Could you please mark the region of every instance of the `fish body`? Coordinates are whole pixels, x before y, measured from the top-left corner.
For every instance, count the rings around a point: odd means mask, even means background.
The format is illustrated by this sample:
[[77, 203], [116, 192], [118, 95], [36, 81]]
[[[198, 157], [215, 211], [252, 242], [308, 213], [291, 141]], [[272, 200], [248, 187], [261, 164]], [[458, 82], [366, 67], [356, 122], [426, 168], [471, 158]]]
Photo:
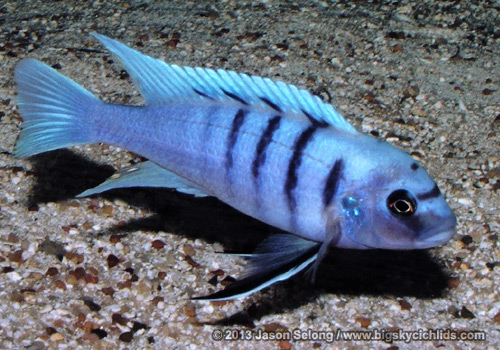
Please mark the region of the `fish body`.
[[317, 265], [329, 247], [404, 249], [428, 248], [446, 243], [455, 233], [456, 219], [435, 183], [417, 162], [405, 153], [384, 142], [356, 131], [333, 107], [304, 91], [283, 83], [226, 71], [173, 66], [141, 54], [114, 40], [98, 34], [92, 34], [122, 60], [146, 102], [146, 106], [125, 106], [104, 103], [75, 83], [37, 60], [25, 59], [16, 66], [15, 78], [18, 86], [18, 106], [25, 122], [15, 152], [17, 156], [27, 156], [71, 145], [101, 142], [119, 146], [149, 159], [140, 165], [124, 169], [102, 184], [81, 194], [92, 195], [114, 188], [140, 186], [167, 187], [198, 196], [214, 196], [244, 213], [290, 233], [271, 236], [254, 253], [250, 272], [241, 281], [213, 295], [208, 299], [228, 299], [247, 294], [293, 275], [313, 263]]

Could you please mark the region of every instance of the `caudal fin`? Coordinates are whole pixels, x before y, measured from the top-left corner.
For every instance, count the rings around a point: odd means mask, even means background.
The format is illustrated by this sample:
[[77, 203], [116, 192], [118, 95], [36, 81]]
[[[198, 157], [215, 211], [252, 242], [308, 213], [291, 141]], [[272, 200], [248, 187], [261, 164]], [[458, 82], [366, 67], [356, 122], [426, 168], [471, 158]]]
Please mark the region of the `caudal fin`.
[[92, 135], [91, 124], [88, 120], [89, 112], [95, 110], [96, 104], [102, 103], [96, 97], [73, 81], [41, 62], [30, 58], [21, 60], [15, 68], [15, 80], [17, 84], [17, 104], [23, 120], [23, 127], [14, 151], [15, 157], [25, 157], [52, 150], [79, 144], [83, 144], [95, 142]]

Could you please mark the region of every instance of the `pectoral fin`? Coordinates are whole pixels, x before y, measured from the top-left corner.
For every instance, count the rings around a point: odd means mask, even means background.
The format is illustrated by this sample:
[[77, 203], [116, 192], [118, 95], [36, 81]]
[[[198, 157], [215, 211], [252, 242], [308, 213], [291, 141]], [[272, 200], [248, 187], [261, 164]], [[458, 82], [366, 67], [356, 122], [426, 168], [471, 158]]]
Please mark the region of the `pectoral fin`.
[[154, 187], [173, 188], [180, 192], [190, 194], [199, 197], [210, 196], [203, 191], [195, 187], [195, 185], [168, 170], [161, 167], [155, 163], [150, 161], [146, 161], [137, 165], [125, 168], [114, 174], [104, 182], [96, 187], [85, 191], [76, 197], [83, 197], [92, 195], [113, 189], [119, 188], [136, 187]]
[[191, 298], [195, 300], [229, 300], [249, 295], [271, 285], [273, 283], [287, 279], [303, 270], [316, 260], [321, 244], [292, 235], [288, 234], [278, 234], [270, 237], [261, 243], [257, 248], [254, 254], [250, 254], [250, 267], [240, 280], [238, 280], [222, 290], [207, 296], [197, 297]]
[[330, 217], [334, 219], [328, 219], [327, 225], [327, 229], [325, 239], [321, 244], [321, 246], [318, 251], [316, 259], [306, 272], [306, 278], [307, 276], [312, 283], [315, 283], [316, 273], [320, 263], [326, 256], [330, 247], [335, 246], [341, 236], [341, 231], [340, 224], [336, 216], [331, 215]]

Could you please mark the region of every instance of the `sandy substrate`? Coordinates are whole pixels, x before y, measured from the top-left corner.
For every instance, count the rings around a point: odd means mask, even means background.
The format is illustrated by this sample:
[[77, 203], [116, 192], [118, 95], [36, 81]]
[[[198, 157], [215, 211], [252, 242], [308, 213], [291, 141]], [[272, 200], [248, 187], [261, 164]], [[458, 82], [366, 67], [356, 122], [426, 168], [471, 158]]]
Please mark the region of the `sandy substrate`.
[[[467, 2], [401, 1], [398, 7], [382, 2], [300, 2], [279, 5], [271, 1], [252, 4], [226, 0], [209, 5], [193, 1], [143, 2], [134, 0], [115, 5], [90, 2], [53, 2], [9, 1], [0, 7], [0, 349], [169, 349], [220, 348], [299, 349], [403, 349], [496, 349], [500, 346], [499, 251], [500, 132], [500, 5]], [[229, 69], [278, 79], [304, 87], [330, 101], [358, 128], [409, 152], [423, 164], [438, 183], [458, 218], [458, 234], [445, 246], [422, 252], [354, 252], [333, 250], [320, 269], [316, 285], [309, 285], [304, 278], [294, 278], [242, 300], [220, 303], [190, 301], [189, 297], [219, 290], [242, 272], [244, 260], [216, 253], [225, 249], [249, 251], [273, 229], [241, 214], [213, 199], [196, 199], [167, 190], [136, 189], [117, 191], [93, 198], [73, 199], [76, 194], [101, 182], [116, 169], [143, 160], [134, 155], [107, 145], [82, 146], [45, 154], [28, 159], [16, 159], [11, 155], [22, 121], [16, 110], [13, 74], [14, 65], [24, 57], [36, 58], [48, 63], [110, 103], [135, 104], [143, 103], [120, 64], [87, 33], [93, 31], [106, 34], [150, 55], [175, 64]], [[475, 330], [485, 341], [370, 341], [360, 342], [330, 339], [341, 331], [407, 331], [424, 337], [430, 331], [450, 330], [465, 337]], [[285, 338], [280, 340], [255, 340], [260, 329], [270, 332], [266, 335]], [[244, 339], [216, 341], [219, 335], [230, 338], [238, 335]]]

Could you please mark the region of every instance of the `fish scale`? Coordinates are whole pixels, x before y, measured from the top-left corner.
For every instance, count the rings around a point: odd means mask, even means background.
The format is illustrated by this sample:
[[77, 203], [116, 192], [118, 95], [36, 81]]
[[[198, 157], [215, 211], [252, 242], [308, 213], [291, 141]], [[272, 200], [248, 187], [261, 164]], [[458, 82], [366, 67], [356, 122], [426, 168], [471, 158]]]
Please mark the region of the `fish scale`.
[[287, 232], [273, 235], [260, 244], [250, 258], [249, 267], [241, 279], [213, 295], [193, 299], [225, 300], [248, 295], [310, 267], [311, 277], [331, 246], [354, 249], [424, 249], [445, 244], [456, 232], [456, 219], [436, 184], [419, 164], [407, 154], [380, 140], [358, 132], [332, 107], [306, 91], [285, 83], [229, 71], [174, 66], [142, 54], [113, 39], [93, 33], [124, 65], [146, 102], [146, 106], [125, 106], [104, 103], [76, 83], [39, 61], [25, 58], [16, 66], [17, 102], [24, 124], [15, 151], [16, 156], [23, 157], [74, 145], [100, 142], [112, 144], [146, 157], [147, 161], [121, 170], [100, 185], [81, 193], [79, 197], [98, 194], [104, 191], [127, 187], [166, 187], [196, 196], [213, 196], [246, 214]]

